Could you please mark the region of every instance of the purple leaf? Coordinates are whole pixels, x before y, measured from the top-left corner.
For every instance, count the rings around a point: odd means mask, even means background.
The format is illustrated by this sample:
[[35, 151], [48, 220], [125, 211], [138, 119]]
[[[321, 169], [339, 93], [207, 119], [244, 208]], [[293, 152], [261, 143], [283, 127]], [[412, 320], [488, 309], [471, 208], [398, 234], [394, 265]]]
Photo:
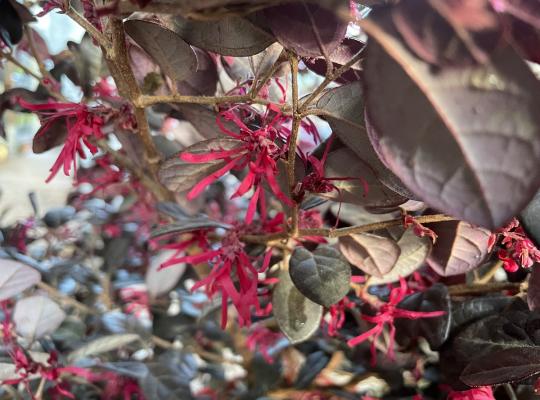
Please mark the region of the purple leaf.
[[125, 29], [129, 36], [149, 54], [156, 62], [165, 74], [176, 81], [180, 81], [187, 77], [197, 69], [197, 59], [194, 52], [190, 46], [177, 34], [160, 21], [136, 19], [131, 19], [124, 22]]
[[[334, 68], [339, 68], [345, 64], [365, 47], [365, 43], [359, 41], [351, 38], [345, 38], [329, 56]], [[361, 61], [360, 60], [338, 78], [334, 81], [343, 84], [356, 81], [360, 79]], [[304, 62], [308, 68], [319, 75], [326, 76], [327, 66], [326, 60], [322, 56], [314, 59], [309, 58], [304, 60]]]
[[385, 237], [367, 233], [362, 233], [343, 237], [339, 239], [339, 247], [342, 253], [349, 262], [363, 271], [368, 274], [381, 278], [390, 271], [396, 263], [401, 252], [399, 245], [394, 240]]
[[527, 302], [530, 310], [534, 311], [540, 309], [540, 269], [538, 264], [536, 264], [531, 268], [531, 272], [528, 283], [527, 298]]
[[246, 19], [238, 17], [227, 17], [214, 21], [199, 21], [189, 20], [182, 17], [176, 17], [174, 20], [174, 29], [185, 41], [194, 46], [223, 55], [240, 57], [245, 56], [250, 56], [259, 53], [276, 41], [270, 34], [256, 26]]
[[[204, 163], [191, 164], [180, 159], [178, 154], [164, 161], [159, 170], [158, 175], [159, 179], [168, 189], [176, 192], [180, 192], [191, 188], [202, 179], [224, 166], [225, 162], [221, 161], [211, 161]], [[235, 148], [241, 144], [238, 140], [223, 138], [213, 139], [200, 142], [185, 149], [185, 152], [194, 154], [201, 153], [206, 153], [212, 150], [230, 150]]]
[[202, 95], [211, 96], [215, 94], [218, 80], [218, 73], [216, 65], [208, 53], [198, 48], [194, 48], [197, 59], [197, 70], [190, 75], [183, 81], [178, 83], [178, 91], [185, 95], [199, 96]]
[[329, 246], [324, 245], [320, 245], [312, 252], [303, 247], [297, 247], [293, 252], [289, 261], [289, 274], [296, 288], [309, 299], [318, 304], [328, 307], [340, 301], [349, 291], [350, 285], [351, 271], [350, 267], [337, 250]]
[[338, 202], [351, 203], [368, 207], [387, 207], [394, 208], [404, 203], [407, 199], [391, 190], [379, 180], [370, 165], [357, 156], [353, 151], [346, 147], [342, 147], [329, 153], [326, 161], [325, 170], [325, 177], [330, 178], [341, 178], [331, 181], [338, 189], [328, 193], [320, 194], [320, 196], [331, 199]]
[[304, 296], [294, 285], [288, 271], [282, 269], [278, 277], [279, 281], [273, 290], [272, 299], [273, 312], [277, 322], [281, 330], [293, 344], [305, 341], [315, 333], [319, 327], [323, 312], [323, 307]]
[[519, 345], [511, 346], [509, 345], [506, 349], [475, 358], [467, 365], [461, 376], [461, 380], [469, 386], [487, 386], [506, 383], [511, 383], [525, 379], [540, 373], [540, 347]]
[[368, 285], [377, 285], [394, 282], [398, 281], [400, 277], [407, 277], [423, 265], [431, 249], [431, 242], [427, 237], [421, 238], [417, 236], [410, 230], [406, 230], [398, 242], [400, 249], [400, 254], [397, 261], [389, 273], [380, 278], [373, 276], [368, 281]]
[[435, 270], [440, 276], [449, 276], [463, 274], [478, 267], [485, 259], [488, 253], [488, 241], [490, 236], [490, 232], [482, 228], [475, 227], [466, 222], [460, 221], [447, 221], [426, 225], [438, 235], [437, 240], [430, 255], [427, 260], [429, 266]]
[[317, 102], [317, 107], [325, 111], [324, 117], [328, 122], [333, 132], [345, 145], [356, 153], [363, 161], [369, 165], [377, 178], [385, 185], [393, 191], [404, 197], [412, 198], [412, 194], [408, 191], [395, 175], [386, 166], [380, 159], [377, 153], [370, 142], [366, 130], [371, 128], [368, 123], [364, 118], [362, 91], [361, 83], [359, 81], [348, 84], [327, 90]]
[[[284, 47], [295, 51], [298, 55], [306, 57], [318, 57], [325, 53], [330, 55], [343, 40], [348, 26], [348, 22], [332, 10], [316, 4], [298, 2], [272, 7], [264, 10], [268, 25], [278, 40]], [[343, 4], [348, 3], [344, 0]]]
[[382, 10], [363, 26], [372, 35], [365, 64], [366, 107], [373, 130], [368, 131], [372, 141], [392, 170], [414, 194], [434, 208], [474, 224], [492, 229], [503, 225], [528, 203], [540, 185], [540, 116], [535, 107], [540, 99], [540, 85], [526, 65], [509, 46], [503, 46], [494, 53], [489, 65], [460, 68], [451, 68], [435, 71], [410, 53], [400, 39], [387, 11]]
[[409, 295], [398, 304], [397, 308], [402, 309], [419, 312], [424, 312], [445, 311], [444, 315], [433, 318], [428, 318], [412, 319], [400, 318], [396, 319], [395, 323], [397, 335], [397, 341], [403, 346], [408, 346], [417, 340], [420, 336], [426, 338], [432, 349], [437, 349], [445, 342], [448, 337], [450, 332], [451, 320], [450, 312], [451, 308], [451, 302], [447, 287], [441, 284], [436, 284], [426, 290]]
[[241, 83], [245, 82], [246, 80], [261, 77], [268, 73], [283, 51], [283, 47], [278, 43], [274, 43], [258, 54], [248, 57], [221, 57], [221, 63], [228, 75], [233, 81]]

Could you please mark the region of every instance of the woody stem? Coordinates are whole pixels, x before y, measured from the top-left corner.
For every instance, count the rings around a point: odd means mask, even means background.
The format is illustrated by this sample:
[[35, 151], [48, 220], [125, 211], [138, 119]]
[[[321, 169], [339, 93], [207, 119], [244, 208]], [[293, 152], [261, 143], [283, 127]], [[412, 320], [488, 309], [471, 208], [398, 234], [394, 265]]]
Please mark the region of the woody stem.
[[[289, 143], [287, 163], [287, 178], [289, 189], [289, 194], [294, 193], [295, 179], [295, 165], [297, 145], [301, 117], [298, 113], [298, 59], [296, 55], [292, 53], [289, 53], [289, 60], [291, 68], [292, 92], [292, 104], [293, 118], [290, 138], [289, 139]], [[299, 225], [298, 217], [299, 211], [298, 205], [293, 199], [293, 204], [291, 212], [291, 224], [290, 233], [291, 237], [295, 237], [298, 235]]]
[[145, 105], [140, 103], [139, 99], [143, 96], [134, 75], [129, 60], [126, 45], [126, 39], [122, 20], [115, 17], [111, 17], [107, 28], [112, 40], [111, 50], [104, 49], [106, 59], [112, 76], [121, 95], [131, 103], [134, 109], [134, 114], [137, 124], [137, 131], [144, 147], [144, 156], [146, 164], [151, 174], [151, 178], [156, 182], [155, 187], [153, 191], [159, 200], [169, 200], [173, 199], [173, 194], [160, 184], [157, 178], [158, 164], [160, 160], [160, 156], [153, 141], [145, 110]]

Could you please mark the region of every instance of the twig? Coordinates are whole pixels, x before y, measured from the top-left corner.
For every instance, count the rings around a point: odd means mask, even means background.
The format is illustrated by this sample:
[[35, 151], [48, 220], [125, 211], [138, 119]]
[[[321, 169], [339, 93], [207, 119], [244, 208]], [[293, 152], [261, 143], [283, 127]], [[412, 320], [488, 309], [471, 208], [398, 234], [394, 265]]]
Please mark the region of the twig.
[[330, 58], [325, 46], [321, 38], [319, 30], [317, 29], [317, 25], [313, 17], [313, 16], [305, 2], [303, 1], [302, 3], [309, 19], [311, 24], [311, 27], [318, 45], [319, 49], [325, 60], [327, 69], [326, 70], [326, 76], [331, 76], [334, 68], [333, 63]]
[[272, 104], [284, 111], [287, 111], [291, 108], [285, 104], [274, 103], [266, 99], [260, 98], [253, 98], [249, 95], [213, 96], [189, 96], [174, 94], [172, 95], [155, 95], [157, 96], [142, 95], [135, 99], [134, 104], [138, 107], [147, 107], [158, 104], [165, 103], [182, 103], [208, 105], [213, 105], [225, 103], [237, 103], [246, 102], [267, 105]]
[[82, 15], [77, 12], [71, 5], [65, 14], [70, 17], [77, 23], [104, 49], [106, 53], [110, 52], [112, 48], [110, 42], [105, 35], [101, 32], [91, 23]]
[[287, 54], [284, 48], [281, 53], [275, 62], [272, 66], [262, 78], [257, 76], [255, 78], [251, 89], [249, 93], [250, 98], [255, 99], [259, 93], [262, 88], [274, 74], [279, 66], [281, 65], [281, 59]]
[[46, 68], [44, 63], [40, 56], [36, 46], [34, 37], [33, 32], [28, 25], [24, 26], [26, 37], [27, 35], [30, 51], [36, 62], [40, 71], [42, 77], [40, 80], [43, 85], [48, 89], [49, 93], [57, 99], [62, 101], [66, 101], [65, 97], [59, 92], [51, 90], [51, 85], [47, 85], [44, 83], [45, 77], [49, 80], [51, 84], [56, 81], [55, 79]]
[[503, 263], [503, 262], [499, 260], [493, 264], [487, 273], [478, 279], [477, 279], [475, 283], [481, 284], [485, 284], [489, 282], [500, 268], [502, 267]]
[[521, 283], [507, 282], [493, 282], [495, 283], [481, 284], [475, 284], [469, 285], [465, 284], [461, 285], [453, 285], [448, 287], [450, 295], [454, 296], [475, 295], [482, 294], [490, 292], [498, 292], [506, 290], [519, 290], [523, 287]]
[[[319, 236], [333, 238], [345, 236], [358, 233], [370, 232], [395, 226], [399, 226], [403, 224], [403, 219], [400, 218], [396, 219], [380, 222], [357, 226], [336, 229], [328, 228], [300, 229], [299, 232], [300, 237], [303, 236]], [[423, 224], [428, 223], [456, 220], [455, 218], [442, 214], [436, 214], [434, 215], [430, 215], [415, 217], [416, 221]]]
[[[291, 132], [288, 145], [289, 143], [287, 162], [287, 178], [289, 190], [289, 194], [292, 194], [296, 182], [295, 175], [295, 164], [298, 138], [301, 119], [298, 113], [298, 100], [299, 96], [298, 83], [298, 59], [296, 55], [292, 53], [289, 53], [289, 60], [291, 68], [292, 86], [292, 104], [293, 118]], [[291, 226], [290, 233], [291, 237], [295, 237], [298, 235], [299, 225], [298, 217], [299, 213], [298, 205], [295, 201], [291, 213]]]
[[42, 377], [39, 383], [39, 385], [34, 396], [35, 400], [42, 400], [43, 396], [43, 392], [45, 387], [46, 382], [46, 378], [44, 377]]
[[21, 63], [11, 54], [2, 52], [0, 57], [4, 58], [15, 65], [20, 68], [26, 73], [41, 82], [42, 81], [42, 77], [36, 73], [32, 71]]
[[517, 396], [513, 388], [510, 383], [506, 383], [503, 385], [508, 396], [510, 400], [518, 400]]
[[61, 302], [72, 306], [82, 312], [95, 315], [99, 313], [95, 310], [60, 292], [55, 288], [49, 285], [44, 282], [38, 282], [37, 287], [43, 290], [48, 293], [51, 297], [55, 298]]
[[363, 49], [350, 59], [347, 63], [336, 69], [331, 74], [327, 75], [323, 81], [307, 98], [302, 104], [299, 108], [300, 113], [304, 112], [307, 108], [323, 91], [331, 82], [340, 76], [349, 69], [357, 62], [363, 57]]
[[112, 39], [112, 51], [106, 58], [108, 62], [109, 68], [121, 95], [133, 104], [134, 108], [134, 113], [137, 123], [138, 133], [141, 138], [144, 147], [145, 159], [153, 175], [156, 176], [157, 172], [157, 167], [160, 157], [156, 147], [153, 141], [144, 107], [139, 104], [138, 100], [142, 95], [141, 91], [136, 80], [130, 65], [126, 45], [126, 39], [122, 20], [114, 17], [110, 21], [109, 27]]

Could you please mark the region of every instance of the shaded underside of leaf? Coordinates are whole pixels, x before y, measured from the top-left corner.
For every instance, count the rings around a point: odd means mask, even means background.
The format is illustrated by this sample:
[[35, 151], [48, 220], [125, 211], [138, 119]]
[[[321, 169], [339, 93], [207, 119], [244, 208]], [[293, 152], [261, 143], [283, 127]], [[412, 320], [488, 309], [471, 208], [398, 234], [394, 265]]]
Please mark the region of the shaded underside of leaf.
[[380, 10], [364, 27], [372, 37], [365, 64], [366, 107], [376, 135], [371, 134], [371, 140], [380, 150], [392, 170], [412, 192], [432, 207], [472, 223], [489, 228], [500, 227], [525, 206], [540, 185], [540, 116], [536, 110], [540, 95], [540, 87], [535, 77], [525, 64], [509, 46], [501, 46], [493, 54], [489, 64], [458, 68], [448, 68], [435, 71], [408, 51], [400, 39], [386, 10]]

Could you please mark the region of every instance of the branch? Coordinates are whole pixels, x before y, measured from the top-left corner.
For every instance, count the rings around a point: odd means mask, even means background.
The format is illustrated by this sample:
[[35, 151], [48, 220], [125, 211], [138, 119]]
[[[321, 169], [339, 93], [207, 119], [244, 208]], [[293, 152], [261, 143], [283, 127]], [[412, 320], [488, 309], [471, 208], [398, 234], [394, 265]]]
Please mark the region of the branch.
[[107, 53], [111, 51], [111, 44], [107, 37], [101, 32], [91, 23], [82, 15], [80, 14], [70, 5], [66, 13], [66, 14], [83, 28], [105, 51]]
[[300, 113], [304, 112], [311, 103], [318, 98], [318, 97], [329, 84], [349, 69], [362, 58], [364, 53], [363, 49], [347, 62], [347, 63], [336, 69], [330, 74], [326, 76], [322, 83], [312, 92], [299, 108]]
[[157, 96], [142, 95], [135, 99], [134, 104], [138, 107], [147, 107], [158, 104], [165, 103], [182, 103], [208, 105], [213, 105], [225, 103], [238, 103], [245, 102], [265, 105], [269, 105], [271, 104], [279, 108], [283, 111], [289, 111], [291, 106], [276, 103], [269, 101], [269, 100], [257, 97], [253, 98], [249, 95], [213, 96], [189, 96], [174, 94], [172, 95], [155, 95]]
[[270, 69], [269, 68], [266, 74], [262, 78], [258, 76], [255, 77], [249, 95], [254, 100], [258, 95], [260, 91], [277, 70], [281, 63], [282, 57], [285, 57], [286, 52], [284, 48]]
[[[403, 225], [403, 221], [402, 217], [397, 219], [357, 226], [336, 229], [328, 228], [302, 229], [299, 230], [299, 236], [319, 236], [333, 238], [359, 233], [369, 232], [386, 228]], [[430, 223], [455, 220], [455, 218], [442, 214], [436, 214], [434, 215], [430, 215], [415, 217], [416, 221], [423, 224]]]
[[461, 285], [453, 285], [448, 287], [449, 294], [454, 296], [477, 295], [492, 292], [498, 292], [506, 290], [518, 291], [523, 288], [522, 283], [506, 282], [493, 282], [495, 283], [481, 284], [475, 284], [469, 285], [465, 284]]
[[145, 152], [145, 158], [150, 170], [155, 176], [157, 173], [157, 164], [160, 160], [160, 156], [153, 141], [145, 111], [144, 106], [140, 105], [138, 101], [142, 94], [134, 75], [129, 62], [126, 44], [126, 39], [122, 20], [113, 17], [110, 22], [109, 27], [112, 39], [112, 51], [106, 54], [106, 58], [108, 62], [109, 68], [118, 88], [120, 94], [134, 105], [134, 113], [137, 123], [138, 133], [141, 138]]
[[[293, 118], [291, 132], [288, 143], [289, 145], [287, 163], [287, 178], [290, 195], [294, 190], [294, 185], [296, 184], [295, 173], [295, 166], [297, 146], [301, 117], [298, 113], [298, 100], [299, 96], [298, 85], [298, 59], [296, 55], [292, 53], [289, 53], [289, 61], [291, 66], [292, 86], [292, 104]], [[291, 213], [291, 217], [292, 223], [290, 233], [293, 238], [298, 235], [299, 226], [298, 215], [298, 205], [295, 201]]]
[[27, 74], [31, 76], [41, 82], [43, 78], [36, 73], [32, 71], [21, 63], [10, 53], [6, 53], [2, 52], [1, 57], [5, 59], [20, 68]]

